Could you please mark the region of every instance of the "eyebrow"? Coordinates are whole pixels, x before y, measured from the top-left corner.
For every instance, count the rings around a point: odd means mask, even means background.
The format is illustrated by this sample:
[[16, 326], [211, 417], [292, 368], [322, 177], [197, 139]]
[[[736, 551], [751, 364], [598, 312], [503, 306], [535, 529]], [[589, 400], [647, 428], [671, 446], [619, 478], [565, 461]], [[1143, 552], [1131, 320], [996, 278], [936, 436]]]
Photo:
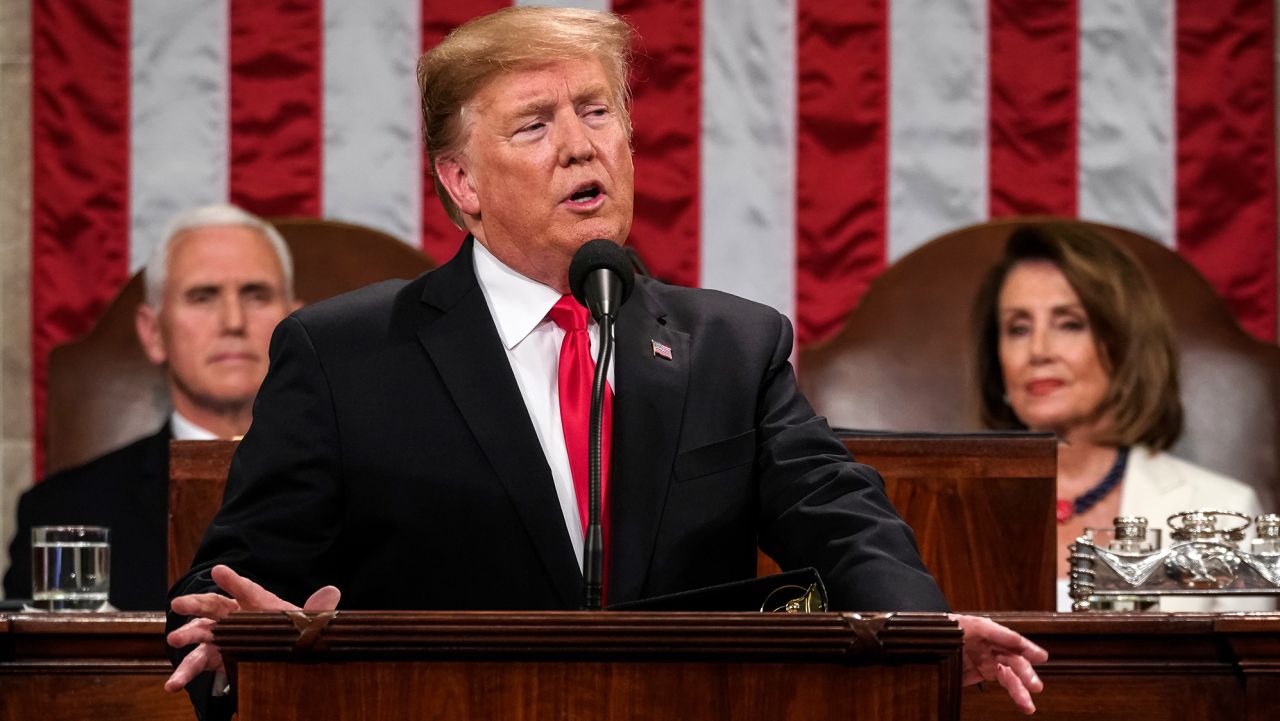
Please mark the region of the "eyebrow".
[[[1076, 303], [1055, 305], [1050, 308], [1050, 313], [1059, 313], [1073, 311], [1086, 312], [1082, 303]], [[998, 308], [998, 312], [1002, 314], [1025, 313], [1029, 312], [1024, 306], [1016, 306], [1014, 307], [1008, 307]]]
[[[556, 105], [557, 100], [546, 98], [538, 98], [528, 102], [511, 112], [510, 118], [516, 118], [543, 115]], [[575, 94], [572, 99], [574, 106], [598, 99], [608, 100], [612, 97], [607, 86], [601, 85], [592, 85]]]
[[275, 287], [270, 283], [266, 281], [251, 281], [243, 284], [238, 287], [238, 292], [242, 293], [249, 292], [254, 292], [263, 290], [275, 292]]
[[[261, 280], [252, 280], [234, 286], [233, 291], [237, 293], [255, 292], [263, 290], [275, 292], [275, 288], [269, 281]], [[203, 283], [186, 287], [181, 294], [185, 296], [204, 293], [220, 293], [224, 286], [217, 283]]]
[[553, 100], [545, 99], [538, 99], [529, 102], [517, 108], [508, 115], [512, 119], [540, 116], [546, 114], [555, 104]]
[[198, 284], [187, 287], [182, 291], [182, 295], [187, 296], [220, 291], [221, 286], [214, 284]]

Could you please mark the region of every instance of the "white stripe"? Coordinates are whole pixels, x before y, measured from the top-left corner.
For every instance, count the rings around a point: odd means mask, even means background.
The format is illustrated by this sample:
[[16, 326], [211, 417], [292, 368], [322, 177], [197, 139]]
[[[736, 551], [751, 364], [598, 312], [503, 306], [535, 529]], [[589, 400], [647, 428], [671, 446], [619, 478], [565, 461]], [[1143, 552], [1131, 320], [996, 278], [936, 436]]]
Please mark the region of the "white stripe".
[[986, 0], [896, 0], [890, 4], [890, 90], [888, 258], [893, 261], [940, 234], [988, 217], [988, 10]]
[[578, 8], [603, 11], [609, 11], [611, 6], [610, 0], [516, 0], [513, 4], [517, 6], [536, 6], [570, 8]]
[[1079, 161], [1078, 208], [1082, 218], [1125, 226], [1172, 246], [1175, 234], [1174, 185], [1175, 122], [1174, 71], [1174, 4], [1165, 0], [1086, 0], [1080, 3]]
[[703, 5], [701, 175], [700, 194], [701, 286], [719, 289], [765, 303], [794, 318], [795, 309], [795, 149], [796, 145], [795, 0], [762, 0], [745, 4], [734, 0], [708, 0]]
[[420, 53], [420, 0], [370, 0], [360, 3], [326, 0], [324, 7], [324, 79], [323, 216], [372, 226], [417, 247], [421, 236], [421, 183], [422, 155], [415, 61]]
[[172, 215], [194, 206], [226, 201], [228, 190], [228, 0], [132, 0], [130, 131], [130, 272], [141, 268]]

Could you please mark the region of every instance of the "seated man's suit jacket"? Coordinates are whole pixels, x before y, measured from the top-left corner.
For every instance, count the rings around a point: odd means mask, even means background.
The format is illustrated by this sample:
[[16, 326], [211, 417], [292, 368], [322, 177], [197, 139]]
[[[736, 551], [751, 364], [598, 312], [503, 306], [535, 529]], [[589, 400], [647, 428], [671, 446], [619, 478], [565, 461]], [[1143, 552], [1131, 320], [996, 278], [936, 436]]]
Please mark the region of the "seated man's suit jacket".
[[[342, 609], [577, 609], [582, 603], [582, 578], [546, 462], [473, 268], [471, 238], [451, 262], [413, 281], [390, 281], [302, 309], [280, 324], [272, 341], [270, 370], [256, 401], [252, 426], [233, 460], [223, 505], [207, 532], [190, 573], [171, 590], [173, 595], [210, 590], [210, 567], [222, 562], [296, 604], [327, 583], [342, 589]], [[833, 606], [842, 609], [942, 610], [946, 602], [919, 558], [912, 533], [887, 502], [879, 475], [854, 461], [797, 390], [791, 366], [792, 336], [788, 321], [773, 309], [717, 292], [678, 288], [640, 277], [616, 324], [608, 601], [623, 602], [754, 576], [757, 543], [785, 568], [815, 566], [825, 579]], [[669, 360], [653, 352], [654, 340], [671, 348]]]
[[31, 568], [31, 528], [43, 525], [96, 525], [111, 528], [111, 569], [110, 602], [119, 610], [161, 610], [166, 606], [168, 477], [170, 429], [167, 422], [158, 432], [83, 465], [55, 473], [25, 492], [19, 501], [17, 531], [10, 547], [11, 565], [3, 580], [6, 598], [30, 598], [32, 591]]

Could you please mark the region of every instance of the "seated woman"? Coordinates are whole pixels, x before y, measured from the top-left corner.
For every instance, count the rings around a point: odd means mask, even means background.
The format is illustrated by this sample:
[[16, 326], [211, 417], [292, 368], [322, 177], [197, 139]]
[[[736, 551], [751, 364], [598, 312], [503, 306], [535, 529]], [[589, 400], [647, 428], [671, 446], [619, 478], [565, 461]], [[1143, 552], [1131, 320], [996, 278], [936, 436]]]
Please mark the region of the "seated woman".
[[[1165, 453], [1181, 434], [1183, 417], [1178, 381], [1178, 361], [1169, 320], [1153, 284], [1137, 261], [1125, 250], [1082, 226], [1047, 223], [1021, 227], [1010, 236], [1003, 258], [986, 276], [975, 303], [976, 361], [984, 423], [995, 429], [1026, 429], [1055, 432], [1059, 439], [1057, 487], [1058, 609], [1069, 610], [1067, 547], [1086, 527], [1107, 529], [1118, 515], [1140, 515], [1161, 531], [1161, 545], [1169, 544], [1167, 518], [1178, 512], [1210, 507], [1242, 512], [1254, 517], [1262, 512], [1257, 494], [1246, 485]], [[1164, 597], [1160, 611], [1271, 610], [1275, 604], [1268, 598]]]

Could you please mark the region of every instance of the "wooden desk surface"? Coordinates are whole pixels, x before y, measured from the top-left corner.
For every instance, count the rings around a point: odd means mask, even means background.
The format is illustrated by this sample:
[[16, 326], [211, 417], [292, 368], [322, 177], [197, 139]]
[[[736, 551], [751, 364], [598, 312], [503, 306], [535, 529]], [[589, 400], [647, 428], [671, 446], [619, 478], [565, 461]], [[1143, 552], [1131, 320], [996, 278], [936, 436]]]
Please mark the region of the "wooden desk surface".
[[[1047, 689], [1036, 697], [1037, 718], [1088, 721], [1103, 719], [1261, 721], [1280, 717], [1280, 614], [1101, 614], [1001, 613], [988, 616], [1022, 633], [1048, 650], [1051, 660], [1038, 668]], [[962, 695], [962, 719], [970, 721], [1024, 718], [1011, 707], [1002, 690], [989, 684], [985, 694], [970, 686]]]
[[0, 615], [0, 720], [38, 719], [42, 721], [129, 719], [140, 721], [191, 721], [194, 712], [185, 694], [169, 694], [161, 688], [172, 667], [165, 654], [163, 614], [154, 613], [65, 614], [23, 613]]

